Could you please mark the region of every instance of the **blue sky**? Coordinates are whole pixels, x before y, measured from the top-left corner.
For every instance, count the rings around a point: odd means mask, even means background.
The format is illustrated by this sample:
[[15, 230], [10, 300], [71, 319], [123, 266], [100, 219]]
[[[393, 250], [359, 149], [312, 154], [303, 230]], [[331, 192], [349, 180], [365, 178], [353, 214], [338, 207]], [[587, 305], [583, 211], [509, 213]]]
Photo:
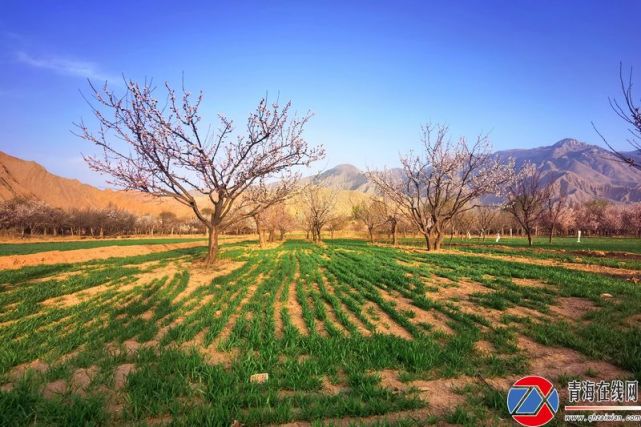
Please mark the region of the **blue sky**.
[[139, 1], [117, 2], [3, 0], [0, 13], [0, 150], [41, 163], [55, 173], [101, 186], [105, 179], [91, 173], [81, 159], [81, 153], [92, 153], [94, 148], [71, 134], [72, 122], [91, 117], [79, 91], [87, 89], [86, 78], [118, 82], [122, 73], [131, 78], [178, 82], [183, 72], [189, 89], [204, 89], [207, 117], [222, 112], [241, 122], [264, 94], [292, 100], [296, 109], [316, 113], [306, 132], [309, 142], [325, 144], [329, 155], [316, 167], [327, 168], [343, 162], [365, 167], [395, 166], [399, 154], [417, 144], [421, 122], [447, 122], [454, 135], [474, 136], [489, 131], [495, 149], [546, 146], [568, 136], [600, 144], [591, 121], [618, 146], [624, 147], [625, 126], [608, 107], [607, 96], [619, 96], [618, 62], [634, 67], [637, 84], [641, 88], [641, 51], [639, 47], [640, 1], [418, 1], [316, 2], [312, 1], [212, 2]]

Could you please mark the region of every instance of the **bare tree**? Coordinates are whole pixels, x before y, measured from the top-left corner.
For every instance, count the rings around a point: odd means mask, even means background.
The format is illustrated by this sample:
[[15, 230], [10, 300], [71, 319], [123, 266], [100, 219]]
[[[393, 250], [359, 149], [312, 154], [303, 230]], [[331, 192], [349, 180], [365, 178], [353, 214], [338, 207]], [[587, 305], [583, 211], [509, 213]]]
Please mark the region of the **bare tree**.
[[280, 236], [279, 240], [283, 240], [286, 232], [290, 230], [293, 223], [293, 219], [286, 210], [285, 203], [278, 203], [278, 204], [270, 206], [266, 209], [257, 211], [252, 217], [259, 237], [259, 243], [261, 247], [265, 247], [267, 241], [274, 242], [276, 230], [279, 230]]
[[175, 229], [179, 222], [177, 217], [175, 213], [170, 211], [161, 211], [158, 217], [159, 224], [162, 229], [162, 233], [167, 234], [173, 235]]
[[322, 229], [331, 221], [334, 216], [334, 210], [336, 202], [336, 191], [328, 188], [324, 188], [316, 182], [312, 182], [305, 187], [301, 193], [301, 197], [303, 205], [302, 216], [303, 214], [303, 221], [307, 229], [312, 235], [312, 239], [315, 243], [319, 243], [322, 238]]
[[398, 242], [398, 232], [399, 224], [402, 220], [402, 214], [398, 204], [388, 198], [383, 197], [380, 201], [380, 205], [381, 215], [383, 219], [383, 225], [388, 225], [388, 236], [392, 245], [397, 246]]
[[632, 91], [632, 71], [630, 71], [627, 81], [624, 76], [622, 63], [620, 65], [619, 78], [624, 100], [621, 103], [615, 99], [609, 98], [609, 103], [614, 112], [629, 125], [628, 131], [630, 135], [627, 141], [637, 156], [636, 158], [627, 153], [616, 150], [610, 143], [597, 129], [593, 122], [593, 127], [615, 156], [621, 161], [637, 169], [641, 170], [641, 107], [637, 106], [635, 103]]
[[450, 238], [449, 240], [451, 244], [454, 237], [462, 232], [466, 233], [470, 231], [475, 221], [475, 216], [471, 213], [473, 212], [468, 210], [459, 213], [453, 217], [450, 223]]
[[474, 211], [475, 217], [474, 217], [476, 225], [480, 233], [481, 238], [484, 242], [486, 236], [490, 231], [496, 224], [497, 217], [499, 212], [497, 208], [493, 206], [484, 205], [482, 206], [477, 206]]
[[334, 239], [335, 232], [344, 229], [348, 223], [350, 219], [347, 215], [333, 215], [327, 224], [327, 228], [330, 233], [330, 238]]
[[506, 209], [520, 225], [526, 233], [528, 240], [528, 245], [532, 246], [532, 236], [536, 226], [541, 222], [544, 217], [551, 195], [549, 186], [545, 184], [542, 178], [541, 171], [531, 164], [526, 164], [517, 175], [516, 179], [508, 186], [507, 196]]
[[267, 240], [266, 233], [266, 220], [265, 218], [266, 214], [266, 210], [262, 210], [254, 209], [251, 216], [255, 224], [256, 232], [258, 236], [259, 242], [259, 246], [263, 249], [266, 245]]
[[281, 203], [269, 209], [268, 221], [269, 239], [273, 243], [275, 236], [275, 231], [278, 230], [279, 234], [278, 240], [283, 241], [286, 233], [292, 230], [294, 223], [294, 219], [287, 209], [284, 203]]
[[[325, 156], [323, 147], [310, 147], [303, 137], [303, 130], [311, 116], [309, 113], [301, 118], [290, 117], [290, 103], [280, 106], [262, 99], [247, 120], [244, 134], [236, 136], [233, 122], [224, 116], [219, 116], [220, 125], [217, 131], [202, 131], [199, 110], [203, 97], [202, 91], [195, 99], [183, 88], [181, 98], [169, 85], [165, 84], [168, 95], [166, 107], [155, 97], [153, 84], [126, 81], [126, 94], [120, 97], [105, 84], [100, 90], [90, 84], [94, 103], [92, 110], [99, 126], [97, 130], [92, 130], [82, 121], [76, 125], [79, 130], [78, 135], [103, 149], [103, 157], [89, 156], [84, 158], [92, 169], [111, 176], [115, 184], [126, 190], [137, 190], [159, 197], [171, 197], [190, 208], [206, 228], [209, 239], [207, 264], [214, 262], [218, 252], [218, 234], [234, 222], [251, 216], [256, 212], [282, 200], [291, 192], [299, 178], [292, 168], [310, 163]], [[242, 195], [250, 188], [259, 188], [264, 198], [249, 208], [250, 200]], [[211, 215], [204, 214], [204, 207], [211, 208]]]
[[385, 213], [385, 207], [382, 202], [373, 198], [368, 199], [352, 206], [352, 216], [354, 219], [363, 223], [367, 229], [370, 243], [374, 242], [374, 232], [376, 228], [384, 224], [387, 220]]
[[446, 228], [457, 214], [473, 208], [477, 199], [488, 193], [499, 193], [502, 185], [510, 180], [512, 168], [510, 164], [502, 164], [491, 155], [488, 137], [479, 136], [473, 144], [469, 145], [464, 137], [453, 142], [449, 139], [447, 126], [427, 126], [422, 127], [422, 139], [423, 149], [420, 154], [410, 153], [401, 159], [403, 177], [399, 178], [385, 171], [368, 173], [370, 179], [381, 193], [399, 205], [403, 212], [414, 224], [425, 239], [427, 250], [439, 250], [446, 233]]
[[549, 232], [549, 243], [552, 243], [552, 239], [557, 228], [561, 224], [564, 211], [568, 208], [565, 194], [559, 191], [559, 194], [556, 194], [554, 187], [548, 188], [549, 195], [545, 201], [545, 207], [544, 220], [547, 224]]

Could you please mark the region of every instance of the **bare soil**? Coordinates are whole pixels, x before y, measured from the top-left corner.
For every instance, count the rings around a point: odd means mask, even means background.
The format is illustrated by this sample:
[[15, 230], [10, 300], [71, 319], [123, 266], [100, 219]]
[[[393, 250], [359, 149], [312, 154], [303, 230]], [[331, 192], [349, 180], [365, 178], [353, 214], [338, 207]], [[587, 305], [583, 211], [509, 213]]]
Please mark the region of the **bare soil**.
[[302, 314], [302, 309], [300, 305], [297, 300], [296, 293], [296, 288], [298, 280], [300, 276], [299, 270], [295, 272], [294, 280], [290, 283], [288, 295], [287, 306], [288, 311], [292, 325], [302, 334], [307, 335], [309, 334], [307, 327]]
[[580, 320], [583, 316], [591, 311], [598, 309], [596, 305], [593, 301], [587, 299], [575, 297], [561, 297], [556, 300], [556, 304], [550, 306], [550, 310], [554, 313], [570, 320]]
[[164, 252], [177, 249], [197, 247], [205, 245], [205, 242], [198, 241], [194, 242], [190, 242], [166, 244], [123, 246], [110, 246], [97, 248], [62, 251], [52, 251], [23, 255], [0, 256], [0, 269], [18, 269], [27, 266], [82, 262], [100, 259], [116, 258], [143, 255], [160, 252]]
[[120, 390], [125, 386], [128, 376], [135, 371], [136, 367], [135, 364], [129, 363], [123, 364], [118, 366], [114, 371], [114, 386], [116, 390]]

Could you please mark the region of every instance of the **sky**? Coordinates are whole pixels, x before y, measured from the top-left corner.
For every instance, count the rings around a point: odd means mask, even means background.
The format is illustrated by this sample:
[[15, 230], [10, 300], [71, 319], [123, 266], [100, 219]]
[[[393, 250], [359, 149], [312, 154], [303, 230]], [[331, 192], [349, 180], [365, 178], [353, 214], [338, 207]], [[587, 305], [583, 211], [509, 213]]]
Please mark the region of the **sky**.
[[91, 111], [81, 95], [89, 90], [87, 79], [122, 86], [122, 76], [136, 80], [151, 78], [158, 83], [180, 84], [182, 75], [190, 91], [204, 90], [204, 122], [215, 122], [217, 113], [224, 113], [241, 124], [263, 96], [292, 101], [295, 110], [315, 113], [304, 134], [311, 145], [324, 144], [328, 156], [314, 167], [323, 170], [347, 162], [364, 169], [397, 166], [399, 154], [418, 146], [421, 123], [448, 123], [453, 137], [488, 133], [495, 150], [547, 146], [567, 137], [603, 146], [591, 122], [618, 148], [625, 148], [626, 126], [609, 108], [608, 97], [620, 97], [619, 64], [623, 63], [641, 87], [641, 50], [639, 46], [641, 1], [513, 1], [310, 1], [136, 1], [118, 2], [1, 0], [0, 17], [0, 151], [38, 162], [54, 173], [104, 187], [106, 179], [90, 171], [81, 156], [97, 152], [95, 147], [72, 134], [73, 124], [82, 118], [91, 123]]

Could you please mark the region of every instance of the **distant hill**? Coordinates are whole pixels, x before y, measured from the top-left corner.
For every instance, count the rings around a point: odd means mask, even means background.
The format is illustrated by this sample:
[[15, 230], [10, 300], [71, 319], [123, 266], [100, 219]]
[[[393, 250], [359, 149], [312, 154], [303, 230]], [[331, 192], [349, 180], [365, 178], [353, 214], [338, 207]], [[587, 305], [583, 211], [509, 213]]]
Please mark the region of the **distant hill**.
[[137, 214], [157, 214], [164, 210], [170, 210], [182, 215], [186, 215], [188, 210], [171, 199], [159, 200], [144, 194], [135, 192], [108, 190], [101, 190], [74, 179], [63, 178], [49, 172], [36, 162], [23, 160], [9, 155], [0, 151], [0, 200], [6, 200], [19, 196], [39, 199], [54, 207], [59, 207], [64, 209], [75, 208], [104, 208], [112, 205]]
[[[375, 187], [368, 179], [365, 172], [353, 165], [349, 164], [342, 164], [327, 170], [315, 176], [305, 178], [303, 181], [314, 180], [324, 186], [336, 189], [363, 193], [372, 195], [376, 193]], [[400, 178], [401, 168], [388, 169], [389, 173], [398, 175]]]
[[[494, 154], [503, 160], [513, 158], [519, 166], [528, 160], [542, 167], [547, 178], [558, 183], [574, 202], [583, 202], [596, 198], [625, 203], [641, 201], [641, 172], [621, 163], [605, 149], [572, 139], [563, 139], [553, 145], [529, 149], [502, 150]], [[107, 190], [101, 190], [73, 179], [63, 178], [52, 174], [36, 162], [23, 160], [0, 152], [0, 200], [6, 200], [16, 196], [35, 197], [53, 206], [67, 209], [74, 207], [83, 208], [88, 207], [101, 208], [113, 205], [137, 214], [157, 214], [164, 210], [171, 210], [184, 217], [193, 215], [190, 210], [171, 199], [159, 200], [138, 192]], [[364, 194], [374, 194], [375, 190], [363, 171], [350, 164], [342, 164], [304, 180], [316, 179], [324, 186], [340, 190], [336, 197], [341, 211], [349, 212], [350, 206], [363, 198]], [[395, 168], [389, 172], [399, 174], [401, 169]]]
[[[545, 178], [558, 183], [571, 200], [579, 203], [597, 198], [617, 202], [641, 202], [641, 172], [621, 163], [608, 150], [572, 139], [564, 139], [550, 146], [527, 149], [516, 149], [495, 152], [495, 156], [504, 161], [513, 157], [518, 168], [528, 161], [542, 168]], [[318, 179], [324, 185], [340, 189], [364, 192], [370, 194], [375, 193], [372, 185], [368, 183], [365, 173], [353, 165], [343, 164], [319, 174]], [[391, 169], [391, 173], [400, 173], [400, 169]]]
[[641, 172], [619, 161], [608, 151], [600, 147], [588, 144], [572, 139], [564, 139], [550, 146], [528, 149], [523, 149], [500, 151], [495, 154], [502, 159], [513, 158], [518, 167], [527, 161], [534, 163], [543, 169], [544, 176], [551, 181], [558, 182], [562, 189], [573, 201], [581, 202], [597, 198], [617, 202], [641, 202]]
[[[170, 198], [158, 199], [142, 193], [133, 191], [102, 190], [74, 179], [63, 178], [51, 173], [39, 164], [33, 161], [23, 160], [0, 151], [0, 200], [6, 200], [19, 196], [39, 199], [51, 206], [65, 209], [78, 208], [104, 208], [110, 206], [114, 206], [139, 215], [149, 214], [156, 215], [163, 211], [173, 211], [180, 217], [190, 217], [194, 215], [191, 210]], [[345, 190], [341, 190], [336, 193], [336, 208], [338, 212], [347, 215], [351, 212], [351, 206], [364, 198], [363, 192]], [[293, 200], [289, 207], [292, 214], [296, 214], [298, 210]]]

